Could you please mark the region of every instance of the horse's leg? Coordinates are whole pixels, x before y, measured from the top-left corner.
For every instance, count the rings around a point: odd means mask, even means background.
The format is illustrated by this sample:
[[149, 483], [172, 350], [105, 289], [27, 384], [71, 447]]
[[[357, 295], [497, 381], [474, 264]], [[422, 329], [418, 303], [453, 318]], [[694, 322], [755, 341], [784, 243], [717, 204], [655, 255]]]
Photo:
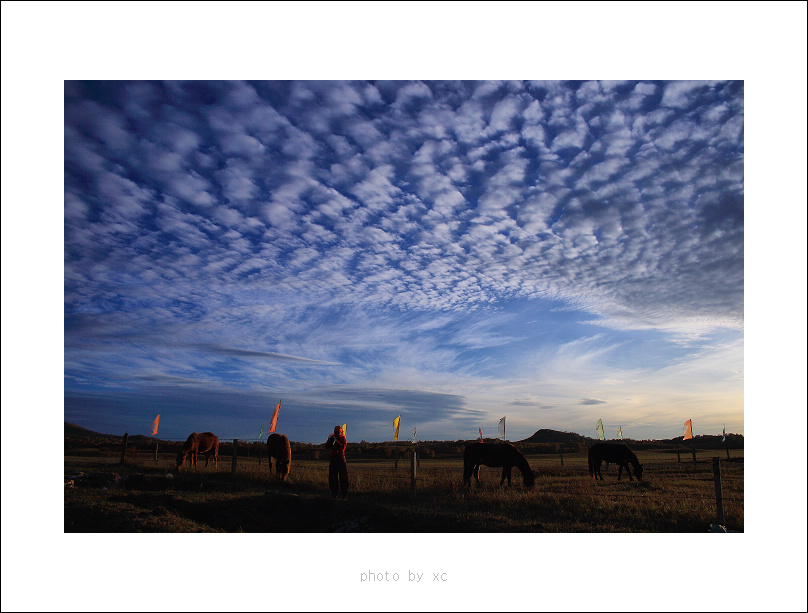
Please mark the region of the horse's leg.
[[630, 481], [633, 481], [633, 479], [630, 468], [629, 464], [626, 460], [625, 465], [626, 471]]
[[511, 467], [507, 467], [503, 467], [500, 485], [501, 486], [503, 485], [506, 479], [507, 479], [509, 487], [511, 484]]
[[480, 480], [479, 475], [480, 464], [475, 464], [472, 472], [478, 486], [480, 484]]
[[624, 464], [622, 462], [618, 464], [619, 469], [618, 470], [618, 482], [619, 480], [620, 482]]
[[603, 479], [601, 471], [601, 462], [602, 461], [598, 460], [594, 462], [595, 470], [595, 475], [596, 480], [598, 478], [602, 481]]

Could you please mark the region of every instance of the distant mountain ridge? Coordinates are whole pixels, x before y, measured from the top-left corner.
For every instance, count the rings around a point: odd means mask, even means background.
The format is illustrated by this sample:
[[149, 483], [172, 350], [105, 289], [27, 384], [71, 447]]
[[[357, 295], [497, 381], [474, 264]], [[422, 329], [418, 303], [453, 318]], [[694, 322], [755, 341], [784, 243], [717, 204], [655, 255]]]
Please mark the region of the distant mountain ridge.
[[103, 437], [112, 436], [92, 431], [90, 430], [69, 422], [64, 422], [64, 435], [81, 436], [96, 436]]
[[[83, 439], [95, 442], [121, 442], [124, 436], [118, 435], [114, 435], [101, 433], [90, 430], [69, 422], [64, 422], [64, 436], [74, 438]], [[129, 437], [128, 440], [134, 443], [141, 441], [154, 440], [146, 435], [135, 435]]]
[[533, 435], [528, 438], [518, 441], [520, 443], [586, 443], [588, 439], [581, 435], [576, 433], [559, 431], [548, 429], [541, 429], [536, 431]]
[[[572, 432], [560, 431], [549, 429], [539, 429], [529, 437], [515, 442], [521, 444], [541, 444], [574, 445], [581, 446], [585, 449], [598, 439], [588, 437]], [[95, 432], [72, 423], [64, 422], [65, 436], [94, 442], [121, 442], [123, 437], [119, 435], [112, 435]], [[652, 440], [645, 440], [623, 439], [633, 448], [638, 448], [668, 446], [679, 446], [684, 444], [681, 436], [670, 439]], [[724, 448], [721, 435], [697, 435], [693, 440], [693, 444], [703, 448]], [[744, 436], [737, 434], [726, 434], [730, 449], [742, 449], [744, 445]], [[145, 435], [129, 436], [128, 440], [133, 443], [151, 441], [155, 438]], [[451, 441], [428, 441], [434, 443], [457, 444]], [[607, 442], [618, 442], [617, 439], [611, 439]]]

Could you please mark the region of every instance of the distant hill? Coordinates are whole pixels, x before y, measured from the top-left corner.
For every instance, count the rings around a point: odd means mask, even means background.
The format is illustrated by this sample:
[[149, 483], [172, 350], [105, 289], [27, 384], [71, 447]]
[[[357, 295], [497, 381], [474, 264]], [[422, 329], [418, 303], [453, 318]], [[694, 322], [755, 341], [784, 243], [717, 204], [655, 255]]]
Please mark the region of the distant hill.
[[[744, 439], [743, 435], [727, 433], [727, 443], [722, 440], [721, 435], [698, 435], [691, 441], [684, 442], [681, 436], [670, 439], [664, 439], [638, 440], [627, 438], [621, 441], [612, 438], [607, 441], [613, 443], [624, 442], [634, 449], [654, 449], [667, 448], [674, 449], [678, 448], [687, 449], [691, 448], [706, 449], [723, 449], [727, 446], [731, 449], [744, 449]], [[598, 439], [571, 432], [565, 432], [548, 429], [540, 429], [530, 437], [516, 442], [527, 444], [558, 445], [569, 448], [576, 445], [582, 450], [586, 449]]]
[[[64, 436], [74, 440], [80, 440], [88, 442], [100, 443], [121, 442], [123, 437], [119, 435], [114, 435], [99, 433], [68, 422], [64, 422]], [[129, 436], [128, 441], [133, 443], [151, 441], [151, 437], [144, 435]]]
[[114, 435], [102, 434], [82, 427], [72, 423], [64, 422], [64, 435], [68, 436], [94, 438], [109, 438]]
[[532, 436], [517, 442], [524, 443], [586, 443], [588, 439], [580, 434], [569, 432], [565, 432], [548, 429], [539, 429]]
[[[681, 436], [672, 439], [656, 440], [635, 440], [626, 438], [623, 442], [627, 443], [634, 449], [650, 449], [654, 448], [687, 449], [691, 447], [702, 449], [723, 449], [726, 445], [731, 449], [744, 449], [744, 435], [727, 434], [727, 443], [723, 443], [721, 435], [697, 435], [692, 442], [684, 442]], [[540, 449], [544, 446], [554, 446], [554, 451], [585, 451], [596, 439], [575, 433], [548, 429], [539, 429], [531, 436], [515, 443], [533, 445]], [[118, 444], [122, 442], [123, 436], [98, 433], [69, 422], [64, 422], [66, 445], [68, 440], [77, 443], [93, 443]], [[450, 447], [456, 452], [463, 453], [460, 444], [466, 445], [469, 441], [422, 441], [421, 445], [427, 445], [439, 451]], [[130, 444], [153, 444], [155, 438], [145, 435], [134, 435], [127, 438]], [[370, 448], [385, 447], [389, 443], [371, 443]], [[349, 443], [350, 448], [363, 446], [358, 443]], [[160, 445], [168, 444], [168, 441], [161, 440]], [[295, 445], [309, 447], [305, 444], [295, 443]], [[497, 442], [494, 438], [486, 442]], [[613, 439], [608, 442], [619, 442]]]

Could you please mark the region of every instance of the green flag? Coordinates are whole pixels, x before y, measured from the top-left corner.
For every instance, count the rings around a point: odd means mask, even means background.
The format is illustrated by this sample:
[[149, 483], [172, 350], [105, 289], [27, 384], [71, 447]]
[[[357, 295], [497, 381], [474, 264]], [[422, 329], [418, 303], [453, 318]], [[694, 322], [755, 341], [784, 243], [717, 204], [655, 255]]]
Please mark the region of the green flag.
[[263, 421], [262, 419], [261, 427], [259, 433], [259, 441], [262, 440], [263, 432]]
[[604, 430], [603, 427], [602, 421], [600, 418], [597, 423], [597, 428], [598, 436], [600, 440], [605, 440]]

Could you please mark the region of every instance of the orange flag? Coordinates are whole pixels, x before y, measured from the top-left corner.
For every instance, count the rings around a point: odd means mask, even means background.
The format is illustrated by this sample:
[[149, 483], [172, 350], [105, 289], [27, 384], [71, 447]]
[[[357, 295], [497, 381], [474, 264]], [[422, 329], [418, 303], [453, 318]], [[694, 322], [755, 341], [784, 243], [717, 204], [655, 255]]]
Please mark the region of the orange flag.
[[156, 436], [158, 433], [160, 415], [159, 413], [153, 422], [152, 429], [152, 436]]
[[693, 439], [692, 428], [692, 420], [688, 419], [684, 424], [685, 432], [683, 440]]
[[276, 428], [278, 417], [280, 407], [282, 401], [279, 401], [275, 408], [271, 421], [268, 433], [274, 433]]

